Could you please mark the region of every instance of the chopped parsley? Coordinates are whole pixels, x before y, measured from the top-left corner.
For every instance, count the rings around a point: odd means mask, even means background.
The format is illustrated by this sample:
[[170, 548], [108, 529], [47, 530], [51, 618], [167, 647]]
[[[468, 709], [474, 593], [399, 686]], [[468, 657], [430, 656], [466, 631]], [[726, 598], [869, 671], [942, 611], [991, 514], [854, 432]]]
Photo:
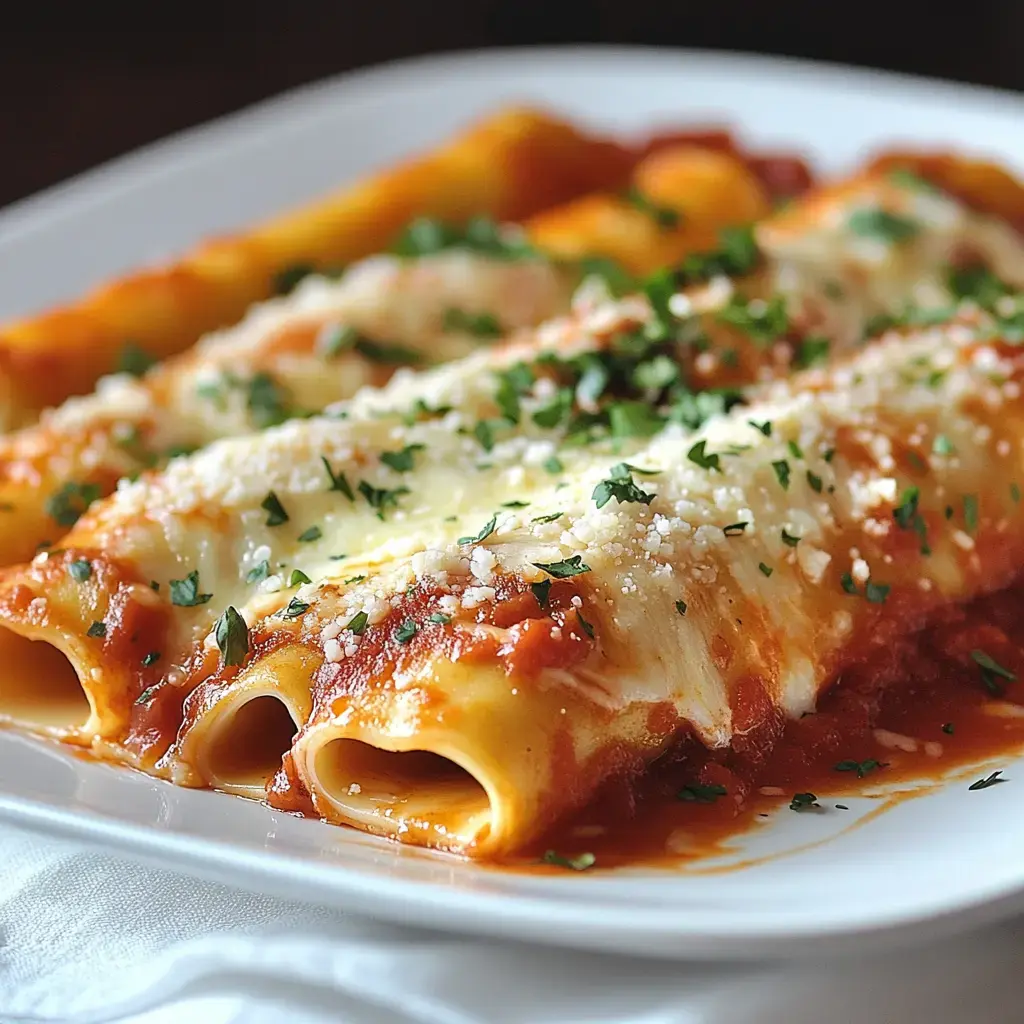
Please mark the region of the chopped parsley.
[[1021, 493], [1019, 485], [1016, 482], [1012, 482], [1009, 487], [1009, 491], [1011, 499], [1015, 504], [1020, 502], [1021, 498]]
[[383, 521], [387, 510], [393, 507], [397, 507], [399, 498], [409, 492], [409, 488], [403, 487], [391, 490], [376, 487], [365, 480], [361, 480], [358, 486], [358, 490], [370, 507], [374, 509], [378, 519]]
[[797, 351], [795, 362], [799, 368], [809, 368], [820, 364], [826, 361], [829, 355], [830, 341], [826, 338], [814, 336], [806, 338], [801, 342]]
[[720, 784], [704, 784], [694, 783], [683, 786], [675, 795], [679, 801], [710, 804], [716, 802], [719, 797], [727, 795], [726, 787]]
[[656, 203], [634, 186], [625, 193], [624, 198], [632, 207], [647, 215], [663, 230], [672, 230], [678, 227], [683, 220], [680, 212], [670, 207]]
[[95, 621], [87, 628], [87, 636], [95, 638], [105, 638], [107, 634], [107, 627], [105, 623], [101, 621]]
[[161, 652], [154, 650], [147, 653], [143, 658], [141, 662], [143, 667], [150, 667], [158, 661], [161, 656]]
[[842, 589], [848, 594], [855, 596], [859, 593], [857, 586], [849, 572], [844, 572], [840, 578]]
[[564, 471], [564, 465], [557, 456], [551, 456], [546, 459], [542, 465], [546, 472], [553, 475], [559, 474]]
[[242, 664], [249, 650], [249, 633], [245, 620], [235, 608], [229, 605], [215, 623], [214, 632], [216, 644], [221, 654], [224, 666], [233, 666]]
[[951, 722], [947, 722], [942, 725], [941, 730], [944, 734], [949, 735], [954, 735], [955, 731], [955, 725]]
[[456, 226], [431, 217], [419, 217], [410, 222], [393, 245], [392, 250], [396, 255], [407, 257], [430, 255], [450, 249], [464, 249], [501, 259], [514, 260], [537, 257], [537, 253], [525, 238], [518, 233], [501, 227], [492, 218], [482, 215], [471, 218], [464, 226]]
[[888, 764], [880, 762], [874, 759], [867, 759], [862, 761], [858, 761], [851, 759], [847, 759], [839, 762], [834, 766], [834, 770], [838, 772], [856, 772], [858, 778], [862, 779], [869, 773], [880, 768], [888, 767]]
[[870, 579], [866, 582], [864, 595], [869, 603], [880, 604], [885, 603], [891, 589], [890, 585], [885, 584], [875, 583]]
[[719, 246], [717, 250], [691, 254], [687, 256], [676, 270], [675, 275], [680, 286], [708, 281], [717, 276], [739, 277], [754, 270], [760, 261], [760, 254], [752, 226], [726, 227], [719, 234]]
[[670, 300], [676, 290], [676, 284], [672, 272], [667, 268], [663, 268], [647, 278], [643, 285], [643, 289], [652, 310], [653, 318], [645, 327], [644, 332], [651, 341], [665, 341], [671, 338], [677, 325], [677, 318], [670, 310]]
[[158, 684], [145, 688], [139, 695], [133, 703], [137, 706], [143, 706], [147, 705], [151, 702], [159, 688]]
[[961, 300], [968, 299], [972, 300], [985, 309], [991, 310], [999, 300], [1010, 293], [1009, 287], [985, 266], [979, 264], [958, 268], [950, 268], [947, 274], [947, 286], [954, 296]]
[[269, 527], [275, 527], [283, 524], [289, 521], [289, 517], [282, 504], [274, 491], [269, 491], [267, 495], [263, 500], [260, 507], [267, 512], [267, 518], [264, 524]]
[[753, 420], [747, 420], [748, 424], [758, 430], [763, 436], [768, 437], [772, 435], [772, 421], [766, 421], [760, 424]]
[[918, 509], [918, 503], [920, 494], [919, 487], [911, 486], [902, 492], [900, 504], [893, 510], [893, 516], [898, 526], [903, 530], [912, 529], [917, 533], [921, 543], [921, 554], [930, 554], [931, 550], [926, 541], [927, 527], [925, 522]]
[[399, 450], [384, 452], [380, 455], [380, 461], [397, 472], [407, 472], [414, 469], [414, 459], [415, 453], [424, 449], [424, 444], [410, 444]]
[[790, 809], [797, 812], [815, 811], [821, 809], [815, 794], [808, 792], [794, 793], [789, 806]]
[[544, 580], [539, 582], [531, 583], [530, 588], [541, 608], [545, 608], [548, 603], [550, 591], [552, 584], [551, 580]]
[[356, 612], [346, 625], [345, 629], [351, 632], [355, 635], [363, 635], [368, 624], [368, 614], [364, 611]]
[[950, 455], [955, 453], [955, 447], [947, 436], [943, 434], [939, 434], [934, 438], [932, 449], [933, 453], [940, 455]]
[[749, 524], [746, 520], [741, 522], [734, 523], [723, 527], [723, 532], [726, 537], [737, 536], [743, 533]]
[[800, 446], [797, 441], [791, 439], [787, 441], [787, 447], [794, 458], [802, 460], [804, 459], [804, 454]]
[[711, 471], [721, 471], [720, 464], [720, 456], [716, 454], [708, 454], [706, 451], [706, 440], [701, 440], [690, 448], [687, 454], [688, 460], [694, 463], [701, 468]]
[[299, 535], [297, 539], [300, 543], [310, 543], [322, 538], [322, 529], [317, 525], [313, 525], [308, 528]]
[[440, 624], [444, 625], [449, 624], [452, 620], [452, 616], [442, 612], [434, 612], [428, 617], [428, 621], [435, 624]]
[[970, 494], [963, 495], [963, 511], [965, 527], [968, 533], [973, 535], [976, 531], [978, 526], [978, 495]]
[[378, 341], [361, 335], [354, 343], [354, 350], [371, 362], [386, 365], [416, 365], [424, 362], [424, 356], [420, 351], [403, 345]]
[[654, 500], [655, 495], [643, 490], [634, 482], [629, 466], [625, 463], [618, 463], [610, 469], [610, 476], [596, 485], [591, 496], [597, 508], [601, 508], [613, 499], [620, 503], [636, 503], [648, 505]]
[[717, 313], [716, 318], [719, 322], [732, 326], [760, 344], [769, 344], [785, 334], [790, 327], [783, 296], [775, 295], [769, 300], [755, 299], [747, 300], [737, 295], [733, 295], [725, 306]]
[[311, 605], [307, 602], [303, 601], [296, 597], [292, 597], [285, 609], [280, 612], [280, 618], [288, 620], [298, 618], [306, 612]]
[[467, 333], [482, 338], [496, 338], [501, 336], [504, 332], [501, 324], [493, 314], [488, 312], [470, 313], [460, 308], [450, 307], [444, 312], [443, 325], [444, 330]]
[[364, 581], [368, 577], [364, 574], [358, 574], [344, 579], [342, 584], [349, 585]]
[[787, 460], [777, 460], [772, 462], [772, 466], [778, 481], [783, 489], [788, 489], [790, 480], [790, 466]]
[[759, 562], [758, 568], [762, 574], [766, 577], [770, 577], [773, 573], [774, 569], [763, 562]]
[[571, 389], [561, 388], [549, 402], [534, 411], [531, 418], [535, 424], [543, 429], [554, 429], [567, 420], [572, 411], [573, 401], [573, 393]]
[[397, 642], [403, 644], [410, 642], [413, 637], [417, 634], [418, 628], [414, 621], [410, 619], [405, 619], [399, 626], [394, 633], [394, 637]]
[[993, 772], [987, 777], [977, 780], [968, 787], [968, 791], [977, 791], [989, 788], [995, 785], [1010, 781], [1002, 777], [1002, 771], [998, 770]]
[[212, 593], [199, 593], [199, 570], [192, 570], [184, 579], [178, 580], [172, 579], [169, 584], [171, 601], [172, 605], [183, 607], [194, 607], [207, 603], [212, 597]]
[[576, 616], [578, 623], [590, 640], [595, 639], [595, 631], [593, 625], [584, 618], [581, 612], [577, 608], [576, 612]]
[[979, 666], [982, 681], [986, 689], [994, 695], [1002, 695], [1005, 689], [1002, 681], [1015, 682], [1017, 678], [1015, 673], [1001, 665], [985, 652], [975, 649], [970, 652], [971, 659]]
[[612, 259], [600, 256], [586, 256], [577, 261], [577, 265], [583, 277], [593, 276], [598, 277], [604, 282], [609, 294], [613, 298], [618, 298], [636, 290], [637, 282], [633, 276], [620, 264]]
[[484, 525], [476, 535], [460, 537], [458, 540], [458, 544], [462, 545], [478, 543], [490, 536], [495, 531], [496, 525], [496, 514]]
[[302, 280], [316, 272], [316, 268], [312, 264], [305, 262], [297, 262], [283, 268], [276, 273], [272, 280], [272, 289], [275, 294], [281, 296], [290, 294]]
[[565, 868], [576, 871], [582, 871], [590, 868], [597, 862], [594, 853], [587, 852], [574, 856], [569, 857], [561, 855], [553, 850], [547, 850], [542, 857], [542, 862], [546, 864]]
[[821, 477], [809, 470], [807, 470], [806, 477], [808, 484], [814, 492], [821, 494], [823, 487], [823, 482]]
[[612, 404], [608, 407], [608, 412], [611, 436], [615, 438], [640, 437], [651, 437], [663, 428], [664, 420], [649, 403], [638, 401], [623, 401]]
[[308, 584], [312, 582], [310, 578], [306, 573], [299, 569], [293, 569], [290, 575], [288, 585], [289, 587], [293, 587], [304, 584]]
[[581, 555], [574, 555], [567, 559], [551, 563], [531, 563], [536, 567], [546, 572], [551, 576], [557, 579], [570, 578], [591, 571], [590, 567], [582, 562]]
[[84, 582], [90, 578], [92, 574], [92, 565], [87, 559], [79, 559], [69, 563], [68, 568], [69, 575], [77, 582]]
[[320, 457], [330, 481], [329, 491], [337, 491], [341, 493], [351, 501], [355, 500], [354, 493], [343, 471], [335, 474], [328, 460], [324, 455]]
[[68, 481], [46, 499], [43, 510], [59, 525], [65, 527], [73, 526], [93, 502], [99, 498], [101, 493], [99, 485], [92, 483], [80, 483], [73, 481]]
[[786, 546], [791, 547], [796, 547], [801, 538], [798, 536], [791, 535], [785, 528], [781, 532], [781, 539]]
[[158, 361], [151, 356], [144, 349], [132, 342], [127, 342], [121, 348], [116, 366], [116, 372], [129, 374], [135, 377], [141, 377]]
[[249, 584], [257, 583], [267, 579], [270, 574], [269, 560], [264, 559], [252, 567], [248, 572], [246, 576], [246, 583]]
[[677, 600], [675, 603], [675, 607], [677, 611], [680, 616], [685, 616], [688, 606], [686, 602], [682, 600]]
[[254, 423], [258, 428], [263, 429], [282, 423], [290, 417], [291, 413], [288, 406], [288, 396], [284, 389], [266, 372], [257, 372], [247, 384], [246, 406]]
[[877, 207], [859, 209], [851, 214], [847, 223], [850, 230], [859, 236], [876, 239], [890, 244], [904, 242], [918, 234], [920, 228], [916, 221]]
[[479, 420], [475, 425], [473, 433], [477, 441], [486, 452], [490, 452], [494, 446], [494, 429], [490, 421], [486, 420]]
[[561, 512], [551, 513], [551, 514], [535, 517], [530, 521], [535, 523], [544, 524], [555, 522], [565, 514]]

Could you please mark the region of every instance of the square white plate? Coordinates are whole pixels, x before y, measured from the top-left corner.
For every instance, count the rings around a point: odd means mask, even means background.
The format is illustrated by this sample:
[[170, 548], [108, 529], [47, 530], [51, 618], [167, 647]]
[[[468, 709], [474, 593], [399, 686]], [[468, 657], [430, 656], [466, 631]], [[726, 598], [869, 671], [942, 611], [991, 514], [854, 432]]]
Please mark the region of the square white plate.
[[[562, 944], [665, 956], [766, 957], [821, 953], [951, 931], [1024, 908], [1024, 758], [998, 764], [1013, 784], [969, 794], [963, 778], [876, 815], [868, 800], [853, 800], [850, 814], [786, 814], [739, 842], [732, 860], [753, 862], [732, 872], [634, 870], [541, 878], [486, 868], [278, 813], [225, 795], [181, 790], [124, 769], [90, 763], [53, 747], [0, 732], [0, 818], [58, 835], [78, 837], [178, 869], [288, 897], [323, 902], [392, 920]], [[540, 103], [588, 125], [639, 134], [654, 127], [695, 123], [734, 125], [750, 143], [804, 150], [824, 171], [840, 171], [881, 145], [912, 141], [984, 152], [1024, 171], [1024, 100], [995, 92], [792, 61], [641, 49], [582, 48], [483, 53], [403, 62], [317, 85], [132, 155], [0, 213], [0, 319], [63, 299], [114, 273], [182, 250], [204, 236], [245, 223], [438, 140], [469, 120], [512, 100]]]

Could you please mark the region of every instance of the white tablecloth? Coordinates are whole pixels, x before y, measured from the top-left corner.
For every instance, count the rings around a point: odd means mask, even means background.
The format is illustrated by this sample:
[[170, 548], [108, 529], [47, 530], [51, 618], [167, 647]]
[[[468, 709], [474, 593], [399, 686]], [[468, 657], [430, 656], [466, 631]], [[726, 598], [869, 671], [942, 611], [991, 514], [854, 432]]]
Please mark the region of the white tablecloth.
[[688, 965], [558, 951], [410, 930], [372, 923], [311, 905], [281, 901], [134, 865], [85, 848], [0, 827], [0, 1020], [143, 1024], [314, 1024], [614, 1024], [964, 1024], [1024, 1023], [1024, 922], [1016, 922], [932, 948], [871, 959], [781, 967]]

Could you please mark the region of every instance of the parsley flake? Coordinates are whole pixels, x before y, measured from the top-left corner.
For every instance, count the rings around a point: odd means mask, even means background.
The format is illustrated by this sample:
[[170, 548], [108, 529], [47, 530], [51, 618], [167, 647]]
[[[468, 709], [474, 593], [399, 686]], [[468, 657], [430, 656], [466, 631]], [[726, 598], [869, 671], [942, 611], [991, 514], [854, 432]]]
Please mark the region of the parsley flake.
[[677, 611], [680, 616], [685, 616], [688, 606], [686, 602], [682, 600], [677, 600], [675, 603], [675, 607]]
[[762, 574], [766, 577], [770, 577], [773, 573], [774, 569], [763, 562], [759, 562], [758, 568]]
[[711, 471], [721, 471], [720, 464], [720, 456], [716, 454], [707, 454], [706, 449], [707, 442], [702, 440], [693, 445], [687, 453], [688, 460], [694, 463], [701, 468]]
[[806, 477], [808, 484], [814, 492], [821, 494], [823, 487], [823, 482], [821, 477], [809, 470], [806, 473]]
[[683, 786], [675, 795], [679, 801], [710, 804], [716, 802], [719, 797], [727, 795], [727, 788], [720, 784], [704, 784], [694, 783]]
[[235, 608], [229, 605], [215, 623], [214, 632], [216, 644], [221, 654], [224, 666], [233, 666], [242, 664], [249, 650], [249, 633], [245, 620]]
[[636, 503], [648, 505], [654, 500], [655, 495], [641, 489], [633, 480], [630, 468], [627, 463], [618, 463], [610, 469], [610, 476], [596, 485], [591, 496], [597, 508], [601, 508], [613, 499], [620, 503]]
[[288, 585], [290, 587], [311, 583], [312, 581], [306, 573], [299, 569], [293, 569], [290, 575]]
[[261, 508], [267, 512], [266, 526], [271, 527], [281, 525], [290, 519], [279, 499], [274, 491], [270, 491], [261, 503]]
[[73, 481], [68, 481], [46, 499], [43, 510], [62, 527], [72, 527], [95, 500], [100, 497], [100, 486], [93, 483], [80, 483]]
[[591, 571], [590, 567], [582, 562], [581, 555], [574, 555], [567, 559], [551, 563], [532, 563], [535, 567], [540, 569], [556, 579], [570, 578]]
[[656, 203], [635, 187], [631, 187], [624, 195], [624, 199], [634, 208], [650, 217], [661, 230], [672, 230], [678, 227], [683, 219], [680, 212], [670, 207]]
[[304, 614], [310, 607], [309, 603], [301, 600], [297, 597], [293, 597], [285, 608], [279, 613], [281, 618], [288, 620], [297, 618]]
[[788, 489], [790, 480], [790, 467], [787, 460], [777, 460], [772, 462], [772, 466], [779, 483], [784, 489]]
[[588, 637], [592, 640], [595, 638], [595, 631], [593, 625], [584, 618], [581, 612], [577, 608], [576, 612], [576, 616], [578, 623]]
[[269, 560], [264, 559], [252, 567], [248, 572], [246, 578], [246, 583], [249, 584], [257, 583], [267, 579], [270, 574]]
[[554, 522], [561, 518], [565, 514], [561, 512], [551, 513], [551, 514], [535, 517], [530, 521], [539, 524], [545, 524]]
[[377, 518], [383, 521], [387, 510], [398, 505], [398, 499], [403, 495], [409, 493], [409, 488], [403, 487], [391, 490], [376, 487], [365, 480], [361, 480], [358, 486], [358, 490], [370, 507], [376, 511]]
[[1017, 678], [1015, 673], [1001, 665], [985, 652], [981, 650], [975, 649], [970, 652], [971, 659], [979, 666], [982, 681], [987, 690], [994, 695], [1002, 695], [1005, 689], [1001, 681], [1014, 682]]
[[405, 644], [411, 641], [418, 631], [418, 627], [412, 619], [405, 619], [395, 631], [394, 638], [398, 643]]
[[570, 858], [559, 854], [553, 850], [547, 850], [542, 857], [542, 862], [546, 864], [565, 868], [576, 871], [582, 871], [590, 868], [597, 862], [594, 853], [586, 852]]
[[79, 559], [69, 563], [67, 568], [70, 576], [77, 582], [84, 582], [90, 578], [92, 574], [92, 565], [87, 559]]
[[872, 238], [888, 243], [898, 243], [906, 241], [918, 234], [921, 228], [916, 221], [877, 207], [854, 210], [847, 222], [847, 226], [853, 233], [863, 237]]
[[796, 547], [801, 538], [798, 536], [791, 535], [785, 528], [781, 532], [781, 539], [786, 546], [791, 547]]
[[874, 759], [867, 759], [863, 761], [858, 761], [850, 759], [846, 759], [839, 762], [834, 766], [834, 770], [840, 772], [856, 772], [858, 778], [862, 779], [869, 773], [877, 769], [887, 767], [889, 764], [880, 762]]
[[747, 521], [744, 521], [731, 524], [723, 527], [723, 534], [728, 537], [737, 536], [743, 533], [749, 524]]
[[457, 542], [460, 545], [472, 544], [481, 542], [495, 532], [496, 524], [496, 514], [484, 525], [476, 535], [460, 537]]
[[300, 543], [310, 543], [322, 538], [322, 529], [317, 525], [313, 525], [308, 528], [299, 535], [297, 539]]
[[452, 616], [448, 614], [440, 612], [434, 612], [428, 617], [428, 621], [435, 624], [440, 624], [444, 625], [449, 624], [452, 620]]
[[136, 343], [127, 342], [122, 347], [119, 353], [115, 372], [129, 374], [135, 377], [141, 377], [158, 361]]
[[143, 658], [141, 662], [143, 667], [150, 667], [158, 661], [161, 656], [161, 652], [154, 650], [147, 653]]
[[352, 489], [344, 473], [342, 472], [335, 473], [326, 457], [321, 456], [321, 459], [330, 481], [329, 491], [336, 491], [341, 493], [350, 501], [354, 501], [355, 497]]
[[384, 452], [380, 454], [380, 461], [397, 472], [407, 472], [414, 469], [414, 456], [417, 451], [423, 450], [425, 446], [421, 444], [410, 444], [399, 450]]
[[995, 785], [1010, 781], [1002, 777], [1002, 771], [998, 770], [993, 772], [987, 777], [977, 780], [968, 787], [968, 791], [977, 791], [989, 788]]
[[105, 638], [107, 634], [107, 627], [105, 623], [101, 621], [93, 621], [87, 630], [87, 636], [95, 638]]
[[345, 629], [351, 632], [355, 635], [362, 635], [367, 627], [368, 621], [368, 614], [364, 611], [356, 612], [346, 625]]
[[171, 601], [172, 605], [183, 607], [194, 607], [207, 603], [212, 597], [212, 593], [199, 593], [199, 570], [192, 570], [184, 579], [178, 580], [172, 579], [169, 584]]
[[949, 735], [954, 735], [955, 731], [955, 725], [951, 722], [947, 722], [942, 725], [941, 730], [944, 734]]
[[821, 810], [820, 804], [817, 801], [815, 794], [808, 792], [803, 792], [794, 794], [789, 805], [790, 809], [797, 812], [803, 812]]
[[538, 603], [541, 608], [545, 608], [548, 604], [550, 591], [552, 584], [551, 580], [544, 580], [539, 582], [531, 583], [530, 588]]
[[972, 535], [976, 532], [978, 525], [978, 495], [970, 494], [963, 495], [963, 509], [964, 521], [967, 532]]
[[450, 307], [444, 311], [443, 326], [444, 330], [466, 333], [482, 338], [499, 338], [504, 332], [500, 323], [493, 313], [487, 312], [472, 313], [460, 308]]

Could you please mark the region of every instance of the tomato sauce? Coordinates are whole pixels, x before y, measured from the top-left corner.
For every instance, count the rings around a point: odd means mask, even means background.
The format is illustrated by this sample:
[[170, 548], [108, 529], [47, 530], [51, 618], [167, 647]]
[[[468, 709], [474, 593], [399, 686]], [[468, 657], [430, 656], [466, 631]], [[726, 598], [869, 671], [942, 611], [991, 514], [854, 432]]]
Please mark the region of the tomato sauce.
[[896, 641], [858, 664], [848, 666], [820, 702], [817, 712], [755, 736], [727, 751], [709, 752], [692, 738], [683, 739], [640, 779], [607, 785], [597, 801], [533, 845], [516, 864], [534, 866], [548, 849], [568, 858], [593, 853], [596, 867], [644, 864], [699, 867], [701, 861], [729, 851], [729, 842], [794, 802], [802, 813], [845, 813], [843, 798], [877, 792], [880, 808], [897, 798], [883, 790], [893, 783], [938, 783], [952, 773], [964, 787], [1001, 767], [994, 759], [1024, 751], [1024, 582], [962, 608], [950, 608], [924, 632]]

